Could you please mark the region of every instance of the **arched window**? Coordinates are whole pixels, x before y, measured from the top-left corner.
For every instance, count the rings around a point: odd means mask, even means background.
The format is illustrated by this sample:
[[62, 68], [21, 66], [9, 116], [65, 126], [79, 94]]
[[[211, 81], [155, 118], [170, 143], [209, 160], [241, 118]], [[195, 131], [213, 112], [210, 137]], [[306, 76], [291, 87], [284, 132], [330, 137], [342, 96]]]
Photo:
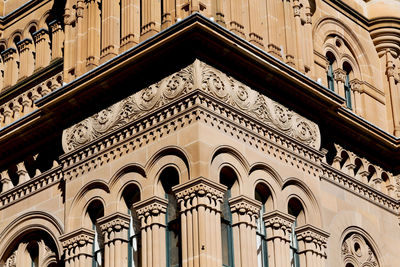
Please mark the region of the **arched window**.
[[334, 80], [333, 65], [336, 60], [334, 56], [331, 52], [328, 52], [326, 55], [328, 62], [327, 80], [328, 84], [328, 89], [334, 92], [335, 91], [334, 84]]
[[268, 266], [267, 238], [265, 225], [263, 219], [263, 215], [267, 210], [271, 210], [271, 204], [272, 200], [270, 191], [266, 186], [262, 184], [257, 184], [255, 191], [255, 199], [262, 203], [257, 223], [257, 230], [256, 234], [257, 244], [257, 257], [258, 267], [264, 267]]
[[140, 192], [136, 185], [131, 185], [124, 189], [123, 193], [123, 197], [127, 208], [127, 211], [130, 216], [129, 228], [127, 233], [128, 243], [128, 267], [137, 267], [141, 266], [141, 240], [140, 221], [134, 208], [132, 208], [133, 204], [140, 200]]
[[36, 241], [33, 241], [28, 244], [27, 249], [28, 252], [30, 257], [31, 267], [39, 267], [39, 247]]
[[165, 193], [165, 197], [168, 201], [166, 216], [166, 245], [167, 267], [174, 267], [181, 266], [181, 258], [180, 249], [181, 245], [180, 234], [180, 220], [177, 208], [177, 201], [175, 196], [172, 191], [172, 187], [179, 184], [179, 175], [176, 169], [172, 167], [168, 167], [161, 172], [160, 179], [163, 189]]
[[291, 234], [290, 239], [290, 255], [291, 267], [300, 267], [300, 262], [298, 252], [299, 247], [295, 230], [298, 225], [300, 225], [304, 224], [305, 218], [304, 210], [302, 205], [298, 199], [293, 198], [289, 200], [288, 207], [288, 213], [296, 218], [292, 226]]
[[87, 211], [91, 221], [92, 225], [92, 229], [94, 230], [94, 235], [95, 233], [92, 249], [92, 267], [101, 267], [103, 266], [104, 258], [104, 241], [99, 224], [97, 223], [98, 219], [104, 216], [104, 208], [101, 202], [97, 200], [96, 200], [89, 204]]
[[227, 167], [222, 167], [220, 174], [220, 183], [224, 185], [228, 188], [224, 195], [223, 202], [221, 206], [221, 225], [222, 247], [222, 260], [223, 266], [229, 267], [234, 266], [233, 249], [232, 224], [232, 215], [229, 203], [229, 200], [231, 197], [232, 190], [237, 182], [237, 177], [235, 173], [231, 168]]
[[344, 85], [346, 104], [347, 108], [352, 109], [351, 93], [350, 78], [350, 74], [352, 70], [351, 66], [346, 62], [343, 65], [343, 69], [346, 73], [345, 83]]

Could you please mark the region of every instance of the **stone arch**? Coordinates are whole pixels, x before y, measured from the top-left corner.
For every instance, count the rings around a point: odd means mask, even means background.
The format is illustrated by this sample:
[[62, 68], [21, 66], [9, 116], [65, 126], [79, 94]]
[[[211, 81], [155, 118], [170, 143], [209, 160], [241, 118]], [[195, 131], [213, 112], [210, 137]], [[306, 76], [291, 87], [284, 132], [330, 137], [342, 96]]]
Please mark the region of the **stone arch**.
[[[354, 57], [359, 67], [359, 69], [361, 80], [366, 80], [369, 82], [375, 81], [380, 81], [378, 74], [373, 71], [371, 67], [371, 63], [372, 59], [368, 58], [367, 55], [372, 55], [376, 54], [374, 46], [366, 46], [362, 44], [357, 36], [351, 29], [348, 25], [339, 19], [331, 17], [323, 16], [314, 24], [313, 31], [314, 46], [315, 50], [324, 55], [324, 45], [325, 41], [328, 36], [333, 35], [340, 36], [345, 42], [348, 46]], [[357, 57], [357, 55], [362, 55], [361, 57]]]
[[149, 183], [153, 183], [153, 190], [152, 194], [159, 196], [163, 198], [161, 185], [159, 177], [163, 170], [169, 167], [174, 167], [177, 171], [179, 175], [179, 184], [188, 181], [190, 178], [190, 160], [186, 152], [180, 148], [175, 146], [170, 146], [162, 149], [156, 152], [148, 161], [145, 167], [145, 171], [150, 179], [154, 179]]
[[249, 174], [249, 179], [253, 181], [253, 194], [256, 187], [260, 184], [262, 184], [268, 188], [271, 194], [272, 200], [272, 205], [274, 210], [278, 208], [277, 205], [281, 202], [282, 198], [281, 190], [283, 183], [282, 179], [277, 172], [265, 163], [256, 163], [251, 166]]
[[48, 28], [47, 20], [51, 12], [51, 10], [47, 10], [41, 17], [39, 20], [39, 28], [43, 28], [47, 30], [48, 30], [49, 26]]
[[17, 42], [13, 41], [16, 39], [14, 38], [19, 38], [19, 41], [18, 42], [22, 40], [23, 39], [23, 35], [21, 31], [19, 30], [14, 31], [11, 35], [10, 33], [10, 37], [7, 41], [8, 44], [7, 45], [8, 48], [13, 47], [17, 48], [16, 45]]
[[294, 197], [299, 200], [303, 207], [305, 215], [305, 224], [310, 224], [320, 228], [322, 228], [322, 221], [321, 210], [319, 206], [318, 202], [311, 189], [301, 180], [297, 178], [287, 178], [282, 188], [283, 195], [285, 200], [284, 204], [285, 204], [284, 210], [286, 213], [287, 206], [290, 199]]
[[[347, 210], [342, 210], [335, 215], [327, 226], [327, 231], [331, 234], [327, 244], [327, 254], [331, 256], [327, 258], [327, 266], [336, 266], [340, 259], [341, 255], [340, 254], [342, 243], [346, 236], [351, 232], [358, 233], [366, 239], [373, 249], [381, 267], [384, 266], [388, 266], [386, 262], [396, 262], [396, 259], [391, 255], [395, 255], [396, 248], [392, 249], [391, 245], [392, 243], [384, 240], [382, 231], [377, 227], [376, 223], [373, 223], [370, 219], [359, 213]], [[394, 237], [400, 233], [393, 233]], [[393, 257], [390, 260], [389, 257]]]
[[[116, 206], [115, 210], [119, 212], [125, 213], [127, 211], [123, 208], [125, 208], [125, 204], [123, 199], [124, 197], [123, 195], [126, 189], [133, 186], [137, 188], [139, 192], [140, 197], [139, 202], [142, 198], [143, 194], [143, 189], [140, 183], [135, 179], [128, 178], [123, 180], [120, 186], [118, 186], [118, 190], [115, 194], [117, 198], [116, 199]], [[128, 173], [123, 177], [127, 177], [131, 175], [133, 173]]]
[[75, 196], [71, 203], [67, 218], [66, 223], [72, 230], [76, 229], [82, 226], [84, 222], [85, 213], [89, 203], [96, 199], [102, 202], [105, 210], [104, 209], [105, 214], [109, 214], [109, 206], [107, 201], [110, 195], [110, 191], [107, 183], [102, 180], [93, 180], [84, 186]]
[[253, 188], [251, 187], [244, 188], [244, 181], [248, 176], [250, 170], [250, 166], [244, 156], [239, 151], [232, 147], [228, 146], [219, 146], [212, 154], [209, 173], [209, 177], [219, 183], [220, 171], [225, 167], [230, 167], [236, 174], [238, 182], [238, 194], [244, 194], [249, 196], [253, 196]]
[[139, 164], [135, 163], [131, 163], [126, 165], [125, 165], [116, 171], [114, 175], [109, 179], [108, 185], [111, 191], [115, 190], [117, 190], [113, 188], [119, 186], [117, 185], [120, 181], [124, 177], [129, 174], [136, 174], [142, 178], [142, 179], [146, 179], [147, 177], [144, 167]]
[[[24, 38], [33, 39], [32, 34], [32, 33], [36, 32], [39, 28], [39, 22], [36, 20], [32, 20], [32, 21], [28, 23], [26, 27], [24, 28], [23, 32], [23, 36]], [[35, 30], [32, 28], [33, 26], [35, 29]]]
[[18, 217], [11, 222], [0, 234], [0, 259], [4, 260], [5, 255], [10, 252], [9, 250], [15, 245], [18, 240], [18, 238], [30, 232], [35, 231], [43, 231], [48, 234], [53, 241], [56, 247], [59, 258], [62, 254], [62, 246], [59, 241], [59, 237], [64, 233], [64, 229], [62, 223], [55, 217], [45, 212], [39, 211], [32, 211], [23, 214]]

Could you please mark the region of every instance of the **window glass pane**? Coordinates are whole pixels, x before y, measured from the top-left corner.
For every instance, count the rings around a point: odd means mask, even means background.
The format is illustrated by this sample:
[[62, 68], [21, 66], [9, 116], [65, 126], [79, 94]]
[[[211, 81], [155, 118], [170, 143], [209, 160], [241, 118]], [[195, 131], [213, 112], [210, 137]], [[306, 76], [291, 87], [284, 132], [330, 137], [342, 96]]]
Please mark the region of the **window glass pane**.
[[177, 219], [172, 221], [168, 224], [167, 239], [168, 237], [167, 243], [168, 241], [168, 256], [169, 266], [172, 267], [179, 266], [180, 260], [179, 249], [180, 251], [180, 235], [179, 237], [180, 231], [180, 226], [179, 219]]
[[228, 266], [230, 265], [229, 258], [229, 232], [228, 228], [230, 227], [228, 223], [224, 222], [221, 222], [221, 226], [222, 244], [222, 262], [224, 266]]

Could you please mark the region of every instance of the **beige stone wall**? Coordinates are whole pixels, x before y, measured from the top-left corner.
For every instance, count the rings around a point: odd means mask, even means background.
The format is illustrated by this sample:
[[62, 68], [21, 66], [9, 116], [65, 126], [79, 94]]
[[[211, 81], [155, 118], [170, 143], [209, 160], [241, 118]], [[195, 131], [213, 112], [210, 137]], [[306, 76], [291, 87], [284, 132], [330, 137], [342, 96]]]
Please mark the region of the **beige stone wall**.
[[[234, 266], [260, 266], [257, 251], [257, 225], [265, 226], [269, 266], [291, 266], [291, 247], [295, 247], [301, 267], [330, 266], [397, 266], [400, 201], [399, 176], [382, 167], [384, 162], [373, 161], [351, 150], [346, 142], [328, 139], [316, 123], [249, 87], [247, 81], [240, 81], [203, 62], [197, 61], [101, 111], [65, 129], [56, 142], [64, 150], [42, 156], [42, 152], [0, 168], [0, 266], [68, 266], [91, 266], [93, 259], [101, 260], [101, 266], [128, 266], [130, 244], [134, 219], [141, 236], [141, 266], [168, 266], [166, 234], [170, 228], [171, 197], [178, 199], [175, 218], [180, 226], [179, 263], [183, 266], [221, 266], [224, 261], [221, 218], [230, 210]], [[44, 1], [10, 15], [23, 1], [1, 1], [4, 16], [0, 41], [3, 46], [0, 81], [0, 130], [38, 110], [35, 101], [132, 48], [193, 13], [198, 12], [314, 80], [327, 86], [328, 54], [334, 56], [332, 67], [335, 93], [346, 99], [345, 83], [350, 83], [351, 112], [396, 136], [400, 136], [399, 81], [399, 59], [400, 43], [396, 35], [387, 34], [398, 21], [373, 20], [383, 15], [380, 1], [349, 1], [348, 5], [361, 16], [357, 22], [346, 7], [327, 1], [161, 1], [122, 0], [119, 6], [117, 1], [103, 0], [101, 15], [97, 1], [68, 1], [61, 14], [56, 13], [53, 1]], [[263, 204], [256, 197], [255, 190], [261, 192]], [[98, 255], [93, 252], [102, 247]], [[226, 200], [227, 189], [231, 196]]]

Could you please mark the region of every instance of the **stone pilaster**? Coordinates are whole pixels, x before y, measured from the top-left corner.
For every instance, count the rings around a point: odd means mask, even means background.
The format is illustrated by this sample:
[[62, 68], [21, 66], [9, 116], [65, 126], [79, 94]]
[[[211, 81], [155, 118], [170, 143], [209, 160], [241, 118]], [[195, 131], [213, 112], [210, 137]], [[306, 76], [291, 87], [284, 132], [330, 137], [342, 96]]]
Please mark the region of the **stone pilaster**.
[[18, 57], [16, 49], [15, 49], [11, 47], [5, 50], [1, 53], [3, 59], [4, 65], [4, 87], [8, 87], [16, 83], [16, 82], [18, 78], [18, 70], [17, 57]]
[[49, 23], [49, 24], [51, 31], [52, 40], [51, 45], [52, 55], [52, 59], [61, 58], [63, 57], [62, 51], [64, 39], [64, 35], [62, 25], [60, 21], [55, 20]]
[[129, 222], [130, 220], [129, 215], [118, 213], [118, 212], [102, 218], [98, 220], [104, 239], [105, 250], [104, 254], [105, 266], [128, 266], [128, 236]]
[[232, 227], [235, 252], [235, 266], [242, 267], [253, 266], [257, 266], [257, 253], [256, 240], [257, 220], [259, 216], [261, 205], [260, 201], [253, 200], [245, 196], [239, 196], [231, 199], [229, 202], [232, 214]]
[[30, 180], [30, 177], [26, 169], [25, 164], [24, 162], [21, 162], [16, 165], [17, 169], [17, 174], [19, 177], [19, 184], [26, 182]]
[[92, 249], [94, 238], [94, 231], [82, 228], [74, 231], [70, 233], [62, 235], [60, 239], [64, 249], [65, 261], [65, 267], [90, 266], [91, 266], [92, 262]]
[[21, 78], [29, 76], [33, 73], [35, 64], [34, 59], [34, 55], [33, 50], [34, 48], [31, 39], [25, 38], [16, 44], [20, 54], [20, 67], [19, 78]]
[[298, 252], [300, 259], [300, 266], [325, 266], [327, 257], [326, 251], [327, 245], [327, 240], [330, 234], [326, 232], [311, 225], [305, 225], [296, 228], [295, 230], [299, 246]]
[[49, 65], [51, 58], [50, 37], [47, 30], [43, 28], [35, 32], [33, 35], [36, 47], [36, 60], [35, 69], [37, 69], [45, 67]]
[[295, 220], [295, 217], [277, 210], [263, 215], [263, 219], [265, 224], [266, 230], [267, 241], [268, 259], [268, 266], [290, 266], [290, 237], [292, 226]]
[[203, 177], [200, 177], [183, 184], [172, 187], [177, 198], [180, 209], [182, 242], [182, 267], [193, 266], [216, 267], [222, 266], [221, 231], [220, 220], [221, 222], [221, 204], [223, 200], [223, 195], [227, 188], [223, 185], [221, 185]]
[[142, 245], [141, 249], [142, 257], [142, 267], [151, 267], [166, 266], [166, 249], [165, 245], [166, 229], [166, 212], [168, 203], [167, 200], [155, 196], [143, 201], [137, 203], [132, 207], [135, 209], [138, 216], [141, 221], [141, 235]]

